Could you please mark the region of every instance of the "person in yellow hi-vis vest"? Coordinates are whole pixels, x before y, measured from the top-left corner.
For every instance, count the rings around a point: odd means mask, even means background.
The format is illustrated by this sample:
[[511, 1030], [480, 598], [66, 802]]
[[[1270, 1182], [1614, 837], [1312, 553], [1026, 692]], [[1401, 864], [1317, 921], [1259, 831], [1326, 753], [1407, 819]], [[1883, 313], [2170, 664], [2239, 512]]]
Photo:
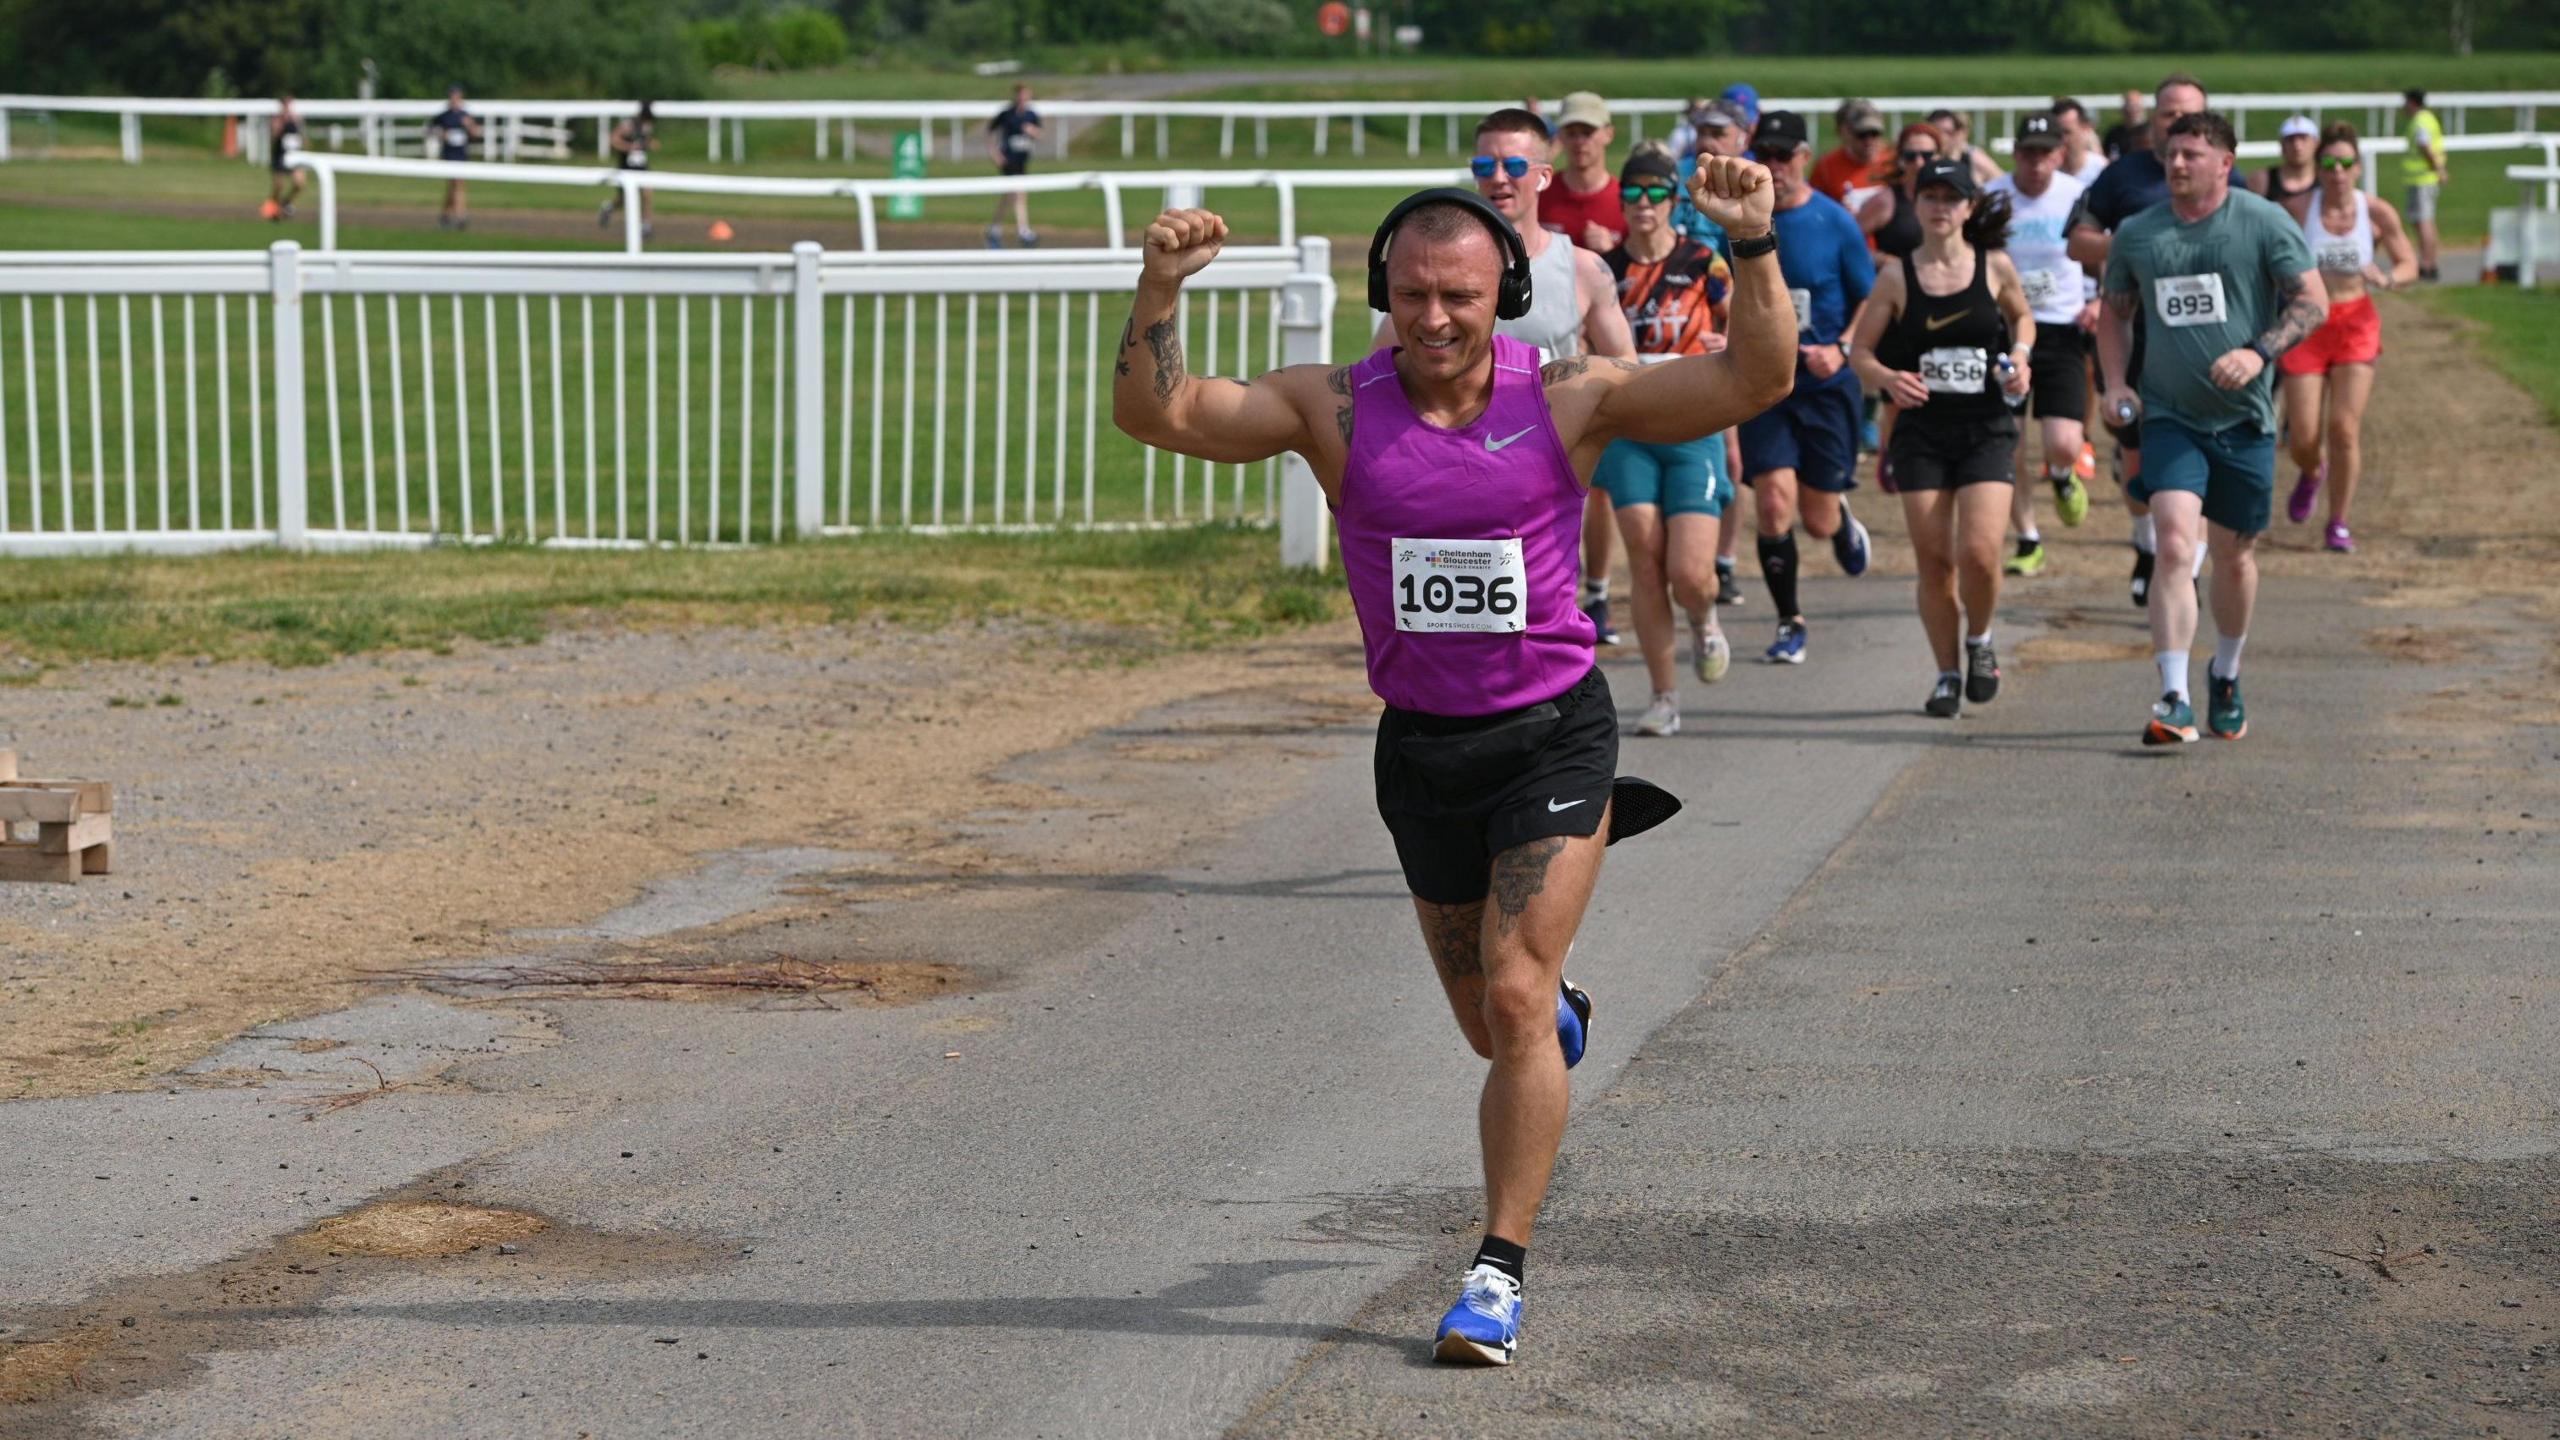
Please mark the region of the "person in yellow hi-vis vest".
[[2401, 164], [2406, 193], [2404, 213], [2418, 235], [2419, 277], [2422, 282], [2437, 282], [2440, 240], [2436, 217], [2440, 188], [2449, 178], [2449, 167], [2443, 146], [2443, 131], [2440, 122], [2426, 106], [2425, 90], [2413, 87], [2404, 92], [2402, 137], [2409, 143]]

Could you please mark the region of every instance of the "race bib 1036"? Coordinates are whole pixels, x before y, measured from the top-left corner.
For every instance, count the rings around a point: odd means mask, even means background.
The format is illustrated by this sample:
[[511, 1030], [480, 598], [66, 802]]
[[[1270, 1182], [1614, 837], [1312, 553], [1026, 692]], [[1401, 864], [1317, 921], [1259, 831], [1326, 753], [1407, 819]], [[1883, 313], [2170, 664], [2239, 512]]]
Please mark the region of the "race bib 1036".
[[2162, 277], [2154, 282], [2155, 308], [2161, 321], [2170, 327], [2180, 328], [2223, 323], [2227, 316], [2222, 274]]
[[1392, 546], [1395, 624], [1398, 631], [1433, 633], [1520, 633], [1528, 623], [1525, 567], [1519, 537], [1475, 540], [1393, 539]]

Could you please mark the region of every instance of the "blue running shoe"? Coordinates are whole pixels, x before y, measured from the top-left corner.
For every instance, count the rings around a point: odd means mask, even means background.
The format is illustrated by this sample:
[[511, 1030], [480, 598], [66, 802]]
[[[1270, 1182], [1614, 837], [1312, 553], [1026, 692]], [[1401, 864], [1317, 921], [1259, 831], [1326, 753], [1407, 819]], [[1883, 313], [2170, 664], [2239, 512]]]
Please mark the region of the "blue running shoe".
[[1802, 664], [1805, 656], [1807, 631], [1803, 624], [1792, 621], [1783, 620], [1778, 624], [1775, 642], [1764, 651], [1767, 662], [1775, 664]]
[[1557, 1013], [1557, 1027], [1566, 1067], [1570, 1069], [1576, 1066], [1585, 1053], [1591, 1002], [1588, 994], [1568, 981], [1561, 982]]
[[1871, 551], [1869, 531], [1853, 516], [1845, 500], [1841, 504], [1842, 524], [1831, 540], [1836, 560], [1845, 574], [1854, 577], [1863, 575], [1868, 567]]
[[1445, 1315], [1436, 1334], [1435, 1359], [1444, 1362], [1465, 1364], [1508, 1365], [1517, 1349], [1521, 1300], [1519, 1283], [1491, 1265], [1478, 1264], [1466, 1274], [1461, 1299]]

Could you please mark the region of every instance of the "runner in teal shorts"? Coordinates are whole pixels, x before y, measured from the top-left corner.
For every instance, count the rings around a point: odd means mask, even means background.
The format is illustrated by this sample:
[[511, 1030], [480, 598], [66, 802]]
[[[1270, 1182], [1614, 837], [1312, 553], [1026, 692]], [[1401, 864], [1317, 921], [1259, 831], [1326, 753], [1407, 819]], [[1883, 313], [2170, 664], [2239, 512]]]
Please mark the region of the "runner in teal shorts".
[[[2128, 219], [2116, 232], [2101, 284], [2100, 361], [2107, 383], [2105, 412], [2139, 415], [2143, 467], [2128, 492], [2151, 505], [2161, 575], [2185, 574], [2199, 543], [2210, 535], [2211, 606], [2218, 637], [2208, 677], [2207, 729], [2219, 739], [2239, 740], [2249, 728], [2239, 686], [2240, 663], [2257, 591], [2256, 541], [2271, 519], [2275, 471], [2272, 381], [2278, 359], [2324, 323], [2327, 291], [2299, 224], [2283, 208], [2229, 184], [2236, 139], [2228, 119], [2208, 109], [2182, 117], [2168, 128], [2163, 159], [2171, 198]], [[2152, 584], [2146, 600], [2162, 692], [2141, 735], [2147, 745], [2185, 744], [2199, 738], [2187, 671], [2199, 615], [2191, 586]], [[2147, 349], [2137, 386], [2126, 379], [2133, 317], [2144, 317]]]
[[[1716, 619], [1717, 582], [1713, 571], [1722, 517], [1735, 494], [1732, 477], [1734, 436], [1729, 431], [1670, 446], [1619, 440], [1602, 453], [1591, 480], [1611, 498], [1632, 571], [1635, 624], [1653, 695], [1635, 730], [1638, 735], [1668, 736], [1681, 725], [1672, 613], [1675, 603], [1690, 620], [1694, 670], [1702, 682], [1719, 681], [1730, 667], [1730, 647]], [[1678, 232], [1671, 220], [1680, 185], [1676, 162], [1665, 148], [1641, 145], [1621, 169], [1620, 193], [1628, 228], [1626, 240], [1605, 254], [1640, 357], [1666, 359], [1722, 349], [1721, 327], [1732, 272], [1715, 250]]]

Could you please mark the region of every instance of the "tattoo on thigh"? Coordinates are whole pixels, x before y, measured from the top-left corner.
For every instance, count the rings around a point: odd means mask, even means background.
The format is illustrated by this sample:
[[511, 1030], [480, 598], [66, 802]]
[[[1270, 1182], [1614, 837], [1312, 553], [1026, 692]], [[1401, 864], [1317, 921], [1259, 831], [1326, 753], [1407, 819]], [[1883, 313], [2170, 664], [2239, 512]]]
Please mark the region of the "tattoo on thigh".
[[1528, 902], [1544, 890], [1552, 862], [1562, 853], [1566, 841], [1561, 837], [1549, 837], [1506, 850], [1495, 859], [1491, 875], [1492, 897], [1497, 912], [1498, 932], [1507, 935], [1514, 929]]
[[1454, 979], [1481, 974], [1481, 923], [1485, 902], [1479, 901], [1456, 905], [1433, 905], [1421, 913], [1426, 942], [1436, 966], [1444, 977]]

